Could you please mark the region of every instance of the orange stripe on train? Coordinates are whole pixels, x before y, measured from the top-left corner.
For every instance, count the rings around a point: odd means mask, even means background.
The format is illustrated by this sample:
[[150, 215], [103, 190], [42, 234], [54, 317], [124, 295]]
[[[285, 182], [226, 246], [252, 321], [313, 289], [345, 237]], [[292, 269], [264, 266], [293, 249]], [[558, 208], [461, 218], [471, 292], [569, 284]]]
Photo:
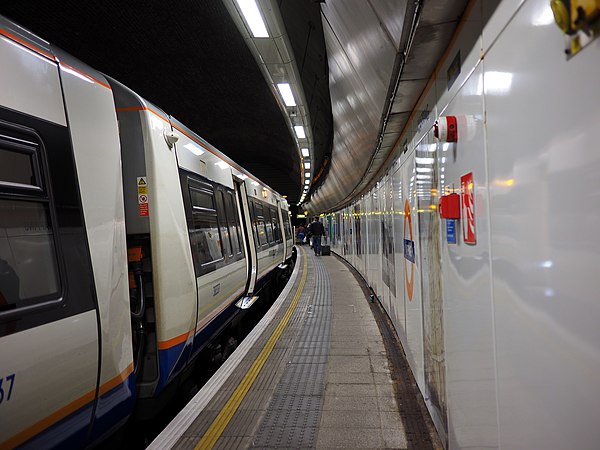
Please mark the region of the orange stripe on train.
[[111, 86], [106, 83], [101, 81], [86, 73], [70, 65], [63, 62], [59, 62], [59, 64], [73, 71], [74, 71], [83, 76], [91, 81], [101, 85], [105, 87], [110, 90], [112, 90]]
[[9, 32], [1, 28], [0, 29], [0, 34], [14, 41], [19, 43], [29, 49], [40, 55], [45, 57], [53, 61], [57, 61], [56, 60], [55, 56], [43, 50], [32, 43], [28, 42]]
[[59, 64], [72, 70], [83, 76], [93, 82], [101, 85], [105, 87], [110, 90], [113, 90], [108, 84], [78, 69], [63, 62], [57, 60], [55, 56], [51, 54], [31, 43], [15, 35], [4, 29], [0, 28], [0, 34], [24, 46], [30, 50], [55, 62], [59, 62]]
[[[95, 388], [79, 398], [61, 408], [5, 441], [0, 444], [0, 449], [10, 449], [22, 444], [49, 427], [93, 401], [95, 398]], [[120, 384], [127, 379], [129, 375], [133, 372], [133, 362], [125, 370], [105, 383], [100, 388], [100, 395], [102, 395]]]
[[183, 334], [171, 339], [164, 341], [159, 341], [158, 344], [158, 348], [161, 350], [165, 350], [175, 346], [181, 343], [186, 341], [191, 332], [187, 332]]

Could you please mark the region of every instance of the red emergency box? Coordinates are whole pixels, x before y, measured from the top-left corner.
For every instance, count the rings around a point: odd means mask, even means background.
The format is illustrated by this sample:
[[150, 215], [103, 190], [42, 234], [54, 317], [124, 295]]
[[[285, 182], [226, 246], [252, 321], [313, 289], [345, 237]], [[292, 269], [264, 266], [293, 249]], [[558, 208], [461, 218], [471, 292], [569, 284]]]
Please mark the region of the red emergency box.
[[460, 196], [456, 193], [446, 195], [442, 196], [440, 200], [439, 210], [441, 218], [450, 219], [460, 219]]

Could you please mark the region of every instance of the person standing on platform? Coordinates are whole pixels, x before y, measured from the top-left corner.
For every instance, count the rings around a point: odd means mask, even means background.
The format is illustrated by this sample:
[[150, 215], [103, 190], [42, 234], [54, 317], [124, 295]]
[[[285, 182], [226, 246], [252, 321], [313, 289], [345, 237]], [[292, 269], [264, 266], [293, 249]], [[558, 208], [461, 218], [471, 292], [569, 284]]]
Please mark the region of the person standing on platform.
[[303, 245], [305, 241], [306, 230], [303, 224], [300, 224], [300, 225], [297, 230], [297, 237], [299, 244], [299, 245]]
[[325, 234], [324, 225], [320, 222], [318, 217], [315, 217], [313, 222], [309, 225], [309, 232], [313, 239], [313, 247], [314, 251], [317, 256], [321, 255], [321, 239]]

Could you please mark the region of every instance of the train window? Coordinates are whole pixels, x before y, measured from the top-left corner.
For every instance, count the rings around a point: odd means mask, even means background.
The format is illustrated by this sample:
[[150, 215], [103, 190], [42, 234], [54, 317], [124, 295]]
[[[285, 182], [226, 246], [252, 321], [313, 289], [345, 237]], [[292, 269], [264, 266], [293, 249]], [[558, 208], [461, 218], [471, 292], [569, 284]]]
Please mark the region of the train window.
[[255, 214], [255, 224], [259, 246], [267, 246], [268, 244], [264, 217], [264, 213], [263, 206], [257, 203], [254, 204]]
[[273, 230], [273, 237], [275, 242], [277, 243], [281, 243], [282, 241], [280, 228], [278, 211], [275, 209], [271, 209], [271, 215]]
[[222, 239], [223, 249], [228, 257], [233, 257], [232, 246], [231, 247], [230, 235], [228, 225], [230, 221], [225, 206], [224, 195], [222, 191], [218, 189], [217, 194], [217, 209], [219, 218], [221, 235]]
[[284, 223], [286, 234], [286, 240], [292, 239], [292, 232], [289, 215], [287, 211], [282, 211], [284, 218]]
[[215, 209], [213, 197], [213, 193], [207, 189], [195, 189], [190, 189], [190, 194], [192, 206], [196, 211], [199, 208], [209, 209], [214, 211]]
[[195, 264], [198, 272], [203, 273], [209, 271], [205, 266], [223, 259], [223, 255], [215, 205], [213, 192], [207, 189], [198, 189], [190, 186], [190, 197], [192, 201], [192, 220], [193, 228], [190, 229], [190, 240]]
[[225, 197], [225, 202], [227, 214], [229, 221], [229, 233], [231, 238], [232, 248], [235, 254], [237, 255], [242, 253], [240, 242], [241, 242], [240, 233], [239, 218], [235, 206], [234, 198], [232, 193], [228, 192]]
[[[9, 137], [0, 135], [0, 183], [6, 187], [10, 187], [37, 190], [41, 190], [41, 184], [39, 166], [37, 155], [36, 148], [27, 146], [25, 141], [21, 140], [12, 142], [8, 141]], [[2, 142], [2, 137], [7, 140]], [[27, 143], [29, 144], [36, 145], [35, 143]]]
[[273, 231], [272, 218], [271, 213], [272, 213], [269, 207], [264, 207], [265, 219], [266, 230], [267, 238], [269, 245], [274, 245]]
[[38, 155], [41, 150], [39, 143], [25, 141], [0, 134], [0, 312], [37, 304], [59, 298], [60, 284], [56, 249], [50, 209], [50, 201], [47, 195], [42, 189], [41, 168]]

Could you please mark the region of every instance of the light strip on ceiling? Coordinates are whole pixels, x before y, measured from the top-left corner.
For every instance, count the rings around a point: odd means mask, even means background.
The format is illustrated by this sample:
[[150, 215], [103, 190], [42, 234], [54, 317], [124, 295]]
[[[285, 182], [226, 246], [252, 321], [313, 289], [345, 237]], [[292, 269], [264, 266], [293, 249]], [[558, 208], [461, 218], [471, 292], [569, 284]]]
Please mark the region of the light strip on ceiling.
[[[302, 160], [309, 160], [312, 155], [309, 150], [312, 146], [311, 122], [308, 105], [302, 85], [300, 73], [296, 59], [285, 56], [294, 54], [292, 46], [286, 31], [280, 9], [281, 5], [281, 0], [222, 0], [244, 38], [273, 94], [286, 122], [290, 128], [296, 144], [302, 155]], [[260, 19], [262, 33], [252, 28], [252, 15]], [[302, 151], [301, 146], [308, 147]], [[271, 65], [265, 62], [271, 60]], [[299, 173], [302, 181], [302, 172]]]
[[296, 103], [290, 86], [289, 83], [279, 83], [278, 82], [277, 87], [281, 95], [286, 106], [290, 107], [295, 106], [296, 106]]
[[255, 0], [236, 0], [237, 5], [241, 10], [245, 20], [255, 38], [268, 38], [269, 36], [264, 22]]

